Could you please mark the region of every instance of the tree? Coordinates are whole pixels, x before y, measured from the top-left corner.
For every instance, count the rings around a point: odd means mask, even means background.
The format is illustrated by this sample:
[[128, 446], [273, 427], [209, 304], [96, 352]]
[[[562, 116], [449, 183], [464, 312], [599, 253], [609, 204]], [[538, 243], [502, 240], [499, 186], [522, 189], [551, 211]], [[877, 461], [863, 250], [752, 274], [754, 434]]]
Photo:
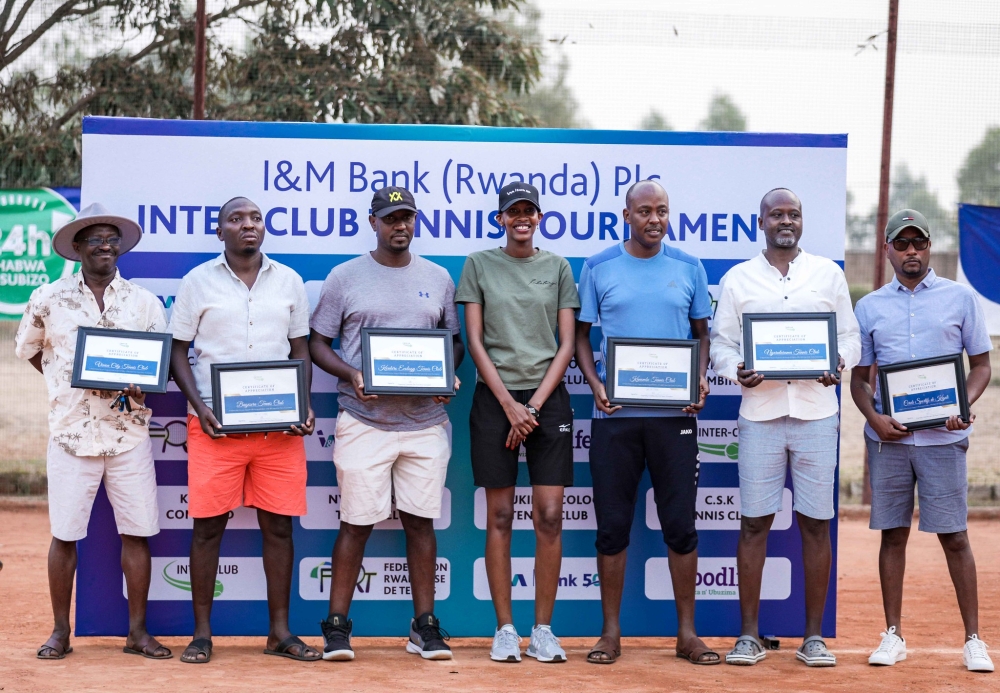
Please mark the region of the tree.
[[957, 177], [961, 201], [974, 204], [1000, 206], [1000, 126], [987, 129], [982, 141], [967, 154], [965, 162]]
[[638, 126], [640, 130], [659, 131], [669, 131], [674, 129], [665, 116], [656, 109], [651, 109], [642, 119]]
[[746, 117], [732, 99], [727, 94], [716, 94], [710, 102], [707, 116], [699, 125], [699, 129], [705, 131], [746, 131], [747, 127]]
[[[901, 209], [908, 208], [920, 212], [927, 219], [935, 246], [941, 250], [953, 248], [957, 239], [957, 218], [954, 212], [941, 205], [935, 192], [930, 190], [925, 176], [915, 176], [905, 162], [896, 167], [891, 179], [889, 206], [890, 215]], [[848, 216], [849, 234], [852, 227], [860, 242], [866, 245], [865, 237], [874, 238], [877, 216], [877, 206], [873, 206], [865, 219], [855, 218], [852, 226], [850, 211]]]
[[[225, 7], [207, 17], [206, 117], [220, 119], [413, 123], [450, 123], [522, 126], [537, 122], [517, 101], [518, 96], [530, 92], [540, 76], [540, 49], [512, 31], [501, 15], [518, 11], [523, 0], [300, 0], [225, 0]], [[0, 187], [79, 184], [80, 127], [83, 114], [179, 118], [191, 117], [194, 21], [184, 0], [65, 0], [34, 28], [22, 26], [36, 0], [0, 0], [0, 124]], [[38, 69], [19, 69], [18, 60], [30, 49], [67, 35], [96, 50], [97, 56]], [[245, 45], [231, 46], [220, 40], [222, 25], [242, 27], [249, 35]], [[95, 36], [84, 40], [81, 28], [91, 28]]]

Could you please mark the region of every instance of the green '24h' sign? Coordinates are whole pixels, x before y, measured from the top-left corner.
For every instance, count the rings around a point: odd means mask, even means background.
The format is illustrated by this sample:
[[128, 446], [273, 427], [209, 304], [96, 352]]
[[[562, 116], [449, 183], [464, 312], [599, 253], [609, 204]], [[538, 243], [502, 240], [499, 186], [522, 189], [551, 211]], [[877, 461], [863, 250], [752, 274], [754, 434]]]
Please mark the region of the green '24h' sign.
[[66, 199], [48, 188], [12, 190], [0, 188], [0, 319], [20, 319], [31, 294], [36, 288], [76, 272], [77, 263], [66, 260], [56, 254], [52, 246], [52, 236], [58, 228], [75, 218], [77, 212]]

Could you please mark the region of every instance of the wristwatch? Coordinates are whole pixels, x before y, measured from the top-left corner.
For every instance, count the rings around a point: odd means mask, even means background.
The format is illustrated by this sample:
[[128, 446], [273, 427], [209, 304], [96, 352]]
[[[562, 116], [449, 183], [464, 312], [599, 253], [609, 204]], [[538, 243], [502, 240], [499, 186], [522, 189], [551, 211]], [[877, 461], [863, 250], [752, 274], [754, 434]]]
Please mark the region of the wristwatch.
[[538, 410], [529, 404], [524, 405], [526, 409], [533, 417], [537, 418], [539, 414]]

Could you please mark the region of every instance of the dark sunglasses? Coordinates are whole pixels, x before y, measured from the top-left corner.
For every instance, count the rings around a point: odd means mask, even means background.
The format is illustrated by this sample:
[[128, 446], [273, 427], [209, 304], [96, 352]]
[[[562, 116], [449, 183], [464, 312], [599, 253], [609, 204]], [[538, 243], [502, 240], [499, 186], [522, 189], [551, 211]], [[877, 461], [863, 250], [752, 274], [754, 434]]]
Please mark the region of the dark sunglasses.
[[929, 246], [930, 239], [921, 237], [919, 238], [897, 238], [891, 241], [891, 243], [894, 249], [899, 252], [905, 252], [911, 243], [916, 251], [923, 251]]
[[112, 247], [119, 247], [121, 244], [121, 238], [116, 236], [107, 238], [93, 237], [86, 239], [86, 242], [88, 246], [93, 248], [100, 247], [106, 244]]

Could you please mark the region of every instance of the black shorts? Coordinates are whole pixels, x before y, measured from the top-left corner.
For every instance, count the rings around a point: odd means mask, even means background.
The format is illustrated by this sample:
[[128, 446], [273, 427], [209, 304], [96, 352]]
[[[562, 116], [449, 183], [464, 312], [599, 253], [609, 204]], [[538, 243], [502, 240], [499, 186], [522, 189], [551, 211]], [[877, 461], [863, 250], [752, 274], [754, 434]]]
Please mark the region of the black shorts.
[[596, 549], [602, 555], [616, 555], [627, 548], [643, 469], [648, 466], [664, 541], [669, 548], [679, 554], [686, 554], [697, 549], [698, 538], [695, 526], [696, 501], [699, 471], [699, 451], [697, 441], [697, 418], [686, 417], [644, 417], [593, 419], [591, 433], [590, 461], [597, 528]]
[[[476, 386], [470, 416], [471, 458], [475, 485], [487, 488], [515, 487], [518, 473], [519, 450], [505, 447], [511, 425], [500, 403], [484, 383], [479, 382]], [[538, 417], [539, 425], [524, 441], [531, 485], [573, 486], [573, 413], [568, 392], [561, 382], [540, 409]], [[527, 390], [509, 391], [517, 403], [526, 404], [534, 394], [535, 389]]]

